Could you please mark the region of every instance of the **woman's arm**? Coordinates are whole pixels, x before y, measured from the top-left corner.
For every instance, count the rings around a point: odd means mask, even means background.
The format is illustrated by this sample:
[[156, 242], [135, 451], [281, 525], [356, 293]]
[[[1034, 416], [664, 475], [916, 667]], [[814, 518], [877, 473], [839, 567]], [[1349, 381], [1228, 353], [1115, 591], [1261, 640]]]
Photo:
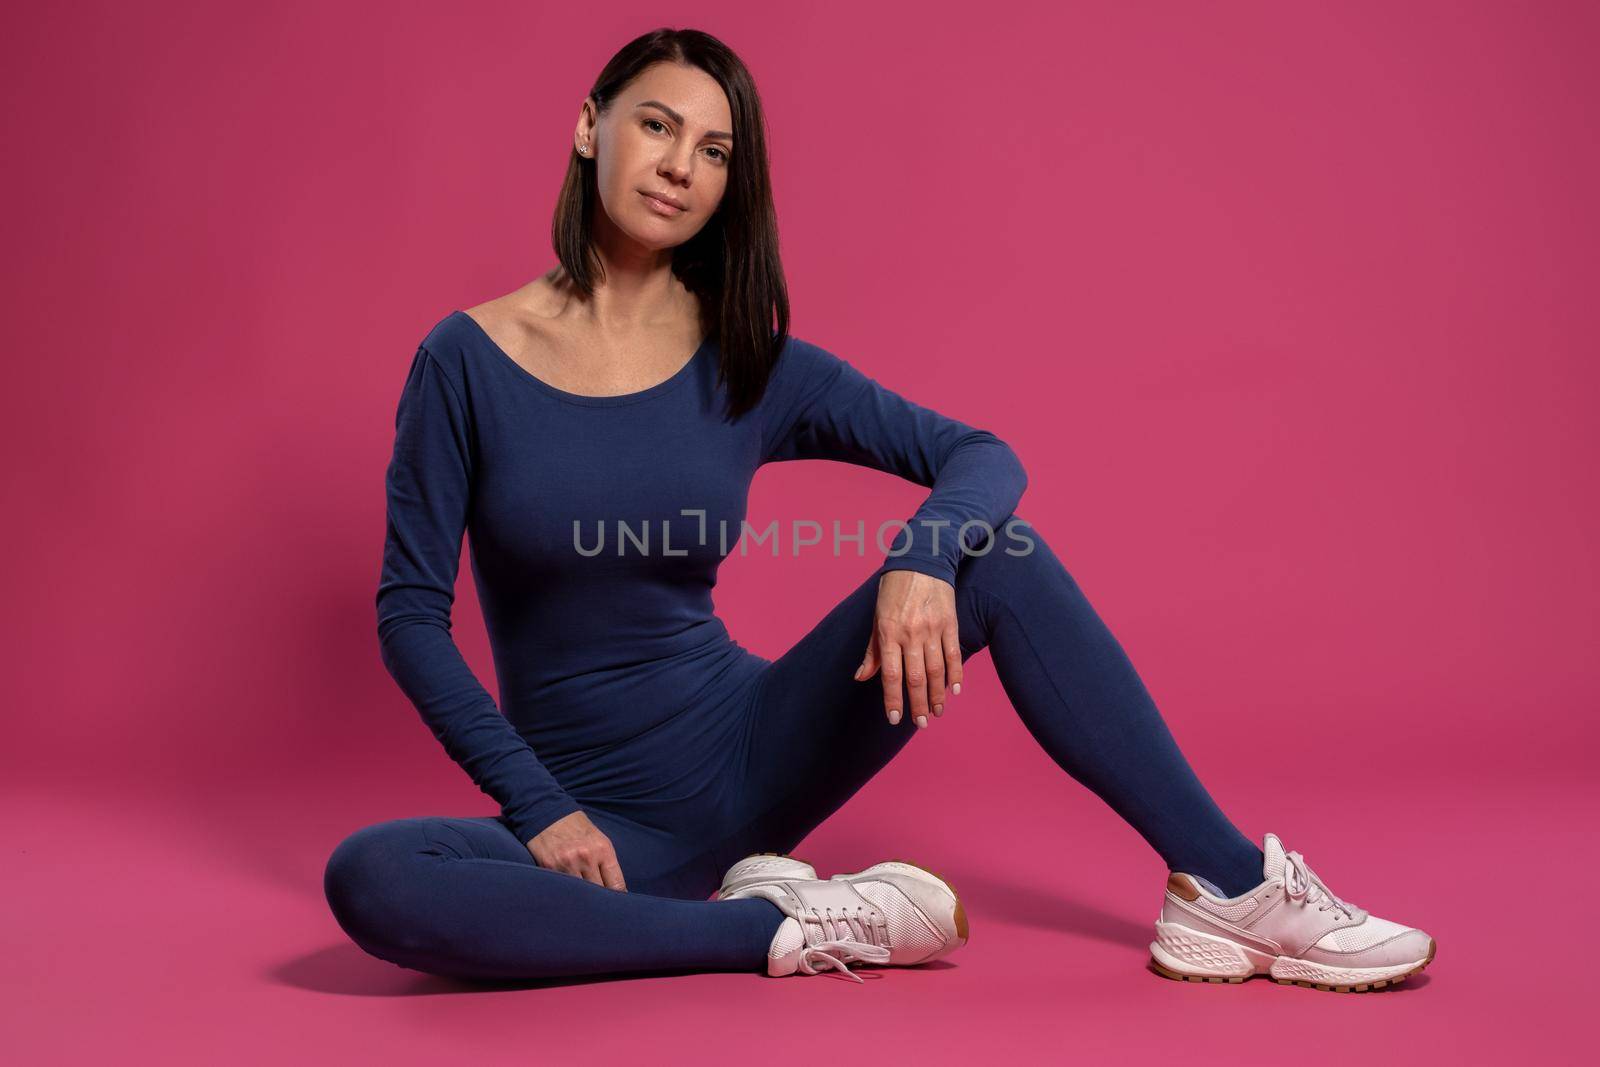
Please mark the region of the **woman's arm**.
[[558, 784], [469, 669], [451, 635], [451, 614], [471, 484], [471, 435], [467, 412], [449, 375], [426, 347], [418, 347], [397, 407], [394, 451], [386, 473], [387, 533], [376, 603], [381, 654], [384, 665], [449, 754], [484, 792], [498, 803], [520, 841], [526, 843], [558, 819], [582, 809]]
[[956, 535], [964, 523], [980, 519], [989, 527], [974, 526], [965, 533], [967, 547], [976, 547], [1014, 511], [1027, 485], [1027, 475], [1016, 453], [992, 432], [974, 427], [917, 404], [879, 384], [842, 359], [813, 344], [791, 336], [768, 384], [774, 393], [763, 462], [815, 458], [840, 460], [889, 472], [931, 488], [931, 492], [894, 541], [879, 573], [907, 568], [953, 583], [962, 551]]

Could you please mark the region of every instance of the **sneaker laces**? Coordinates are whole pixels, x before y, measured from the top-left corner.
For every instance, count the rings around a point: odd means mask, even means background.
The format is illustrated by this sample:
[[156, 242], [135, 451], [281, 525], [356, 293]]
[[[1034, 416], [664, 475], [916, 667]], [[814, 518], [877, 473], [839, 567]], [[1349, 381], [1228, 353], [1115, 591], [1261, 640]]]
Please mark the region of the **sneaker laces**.
[[1296, 851], [1287, 851], [1284, 856], [1283, 883], [1288, 897], [1309, 905], [1315, 903], [1320, 911], [1335, 910], [1352, 919], [1363, 911], [1359, 907], [1336, 896], [1307, 864], [1302, 854]]
[[[822, 966], [839, 971], [860, 984], [864, 980], [848, 968], [847, 962], [887, 964], [891, 956], [888, 940], [887, 919], [876, 909], [863, 905], [846, 908], [798, 909], [790, 914], [802, 924], [802, 934], [807, 944], [799, 959], [799, 969], [810, 976], [820, 973]], [[822, 940], [811, 941], [813, 926], [821, 928]]]

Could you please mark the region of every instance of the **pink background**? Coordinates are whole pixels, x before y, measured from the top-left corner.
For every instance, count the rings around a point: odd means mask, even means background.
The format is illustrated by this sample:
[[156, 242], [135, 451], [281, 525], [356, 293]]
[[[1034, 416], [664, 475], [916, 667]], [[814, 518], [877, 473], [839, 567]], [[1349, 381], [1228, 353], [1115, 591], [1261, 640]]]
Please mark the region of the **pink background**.
[[[140, 1054], [171, 1061], [516, 1059], [668, 1054], [789, 1061], [888, 1048], [928, 1063], [1017, 1056], [1301, 1062], [1576, 1056], [1589, 999], [1585, 935], [1595, 815], [1595, 198], [1595, 8], [1583, 4], [1277, 3], [905, 6], [147, 4], [14, 9], [4, 32], [9, 388], [5, 389], [7, 737], [0, 754], [6, 821], [1, 1015], [22, 1063]], [[747, 59], [765, 96], [795, 330], [916, 400], [997, 432], [1017, 449], [1032, 476], [1023, 504], [1123, 642], [1203, 777], [1248, 834], [1278, 831], [1345, 897], [1438, 937], [1434, 966], [1393, 993], [1345, 998], [1258, 981], [1234, 988], [1167, 983], [1144, 968], [1164, 869], [1139, 839], [1032, 744], [980, 654], [953, 709], [798, 852], [828, 872], [903, 854], [950, 875], [972, 912], [973, 943], [947, 962], [868, 983], [714, 974], [478, 991], [368, 958], [341, 934], [320, 895], [323, 860], [344, 834], [381, 818], [494, 810], [428, 734], [378, 660], [374, 610], [393, 410], [414, 345], [442, 315], [512, 289], [552, 265], [547, 226], [580, 101], [608, 54], [659, 24], [706, 28]], [[784, 651], [876, 562], [811, 556], [729, 561], [716, 602], [739, 641], [770, 657]], [[903, 518], [924, 490], [860, 468], [804, 462], [759, 475], [750, 517]], [[486, 685], [494, 678], [470, 580], [463, 570], [455, 633]]]

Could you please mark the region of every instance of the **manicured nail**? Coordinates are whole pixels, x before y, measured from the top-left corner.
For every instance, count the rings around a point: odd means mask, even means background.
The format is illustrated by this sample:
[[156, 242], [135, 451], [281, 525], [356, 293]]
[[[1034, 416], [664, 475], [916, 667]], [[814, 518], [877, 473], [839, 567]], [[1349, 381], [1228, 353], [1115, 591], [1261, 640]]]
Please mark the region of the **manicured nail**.
[[927, 715], [919, 715], [915, 717], [916, 725], [920, 728], [927, 728]]
[[901, 719], [901, 713], [899, 709], [890, 709], [888, 713], [889, 719], [892, 725], [897, 725]]
[[955, 683], [952, 687], [952, 694], [959, 695], [961, 691], [961, 683]]
[[935, 704], [932, 709], [935, 716], [942, 716], [944, 705], [942, 704]]

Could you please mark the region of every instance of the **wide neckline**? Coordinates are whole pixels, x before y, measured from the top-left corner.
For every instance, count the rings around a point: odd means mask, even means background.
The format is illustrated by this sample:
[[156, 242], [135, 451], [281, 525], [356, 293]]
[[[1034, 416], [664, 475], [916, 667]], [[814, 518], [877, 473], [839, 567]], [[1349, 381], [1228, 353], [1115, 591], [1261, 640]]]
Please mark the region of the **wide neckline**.
[[633, 403], [657, 396], [674, 388], [690, 377], [702, 354], [711, 344], [710, 336], [705, 337], [686, 362], [669, 377], [644, 389], [622, 394], [608, 395], [578, 394], [558, 388], [535, 375], [514, 359], [494, 340], [474, 317], [459, 309], [451, 313], [464, 319], [494, 354], [525, 380], [552, 397], [570, 403], [589, 406], [613, 406]]

